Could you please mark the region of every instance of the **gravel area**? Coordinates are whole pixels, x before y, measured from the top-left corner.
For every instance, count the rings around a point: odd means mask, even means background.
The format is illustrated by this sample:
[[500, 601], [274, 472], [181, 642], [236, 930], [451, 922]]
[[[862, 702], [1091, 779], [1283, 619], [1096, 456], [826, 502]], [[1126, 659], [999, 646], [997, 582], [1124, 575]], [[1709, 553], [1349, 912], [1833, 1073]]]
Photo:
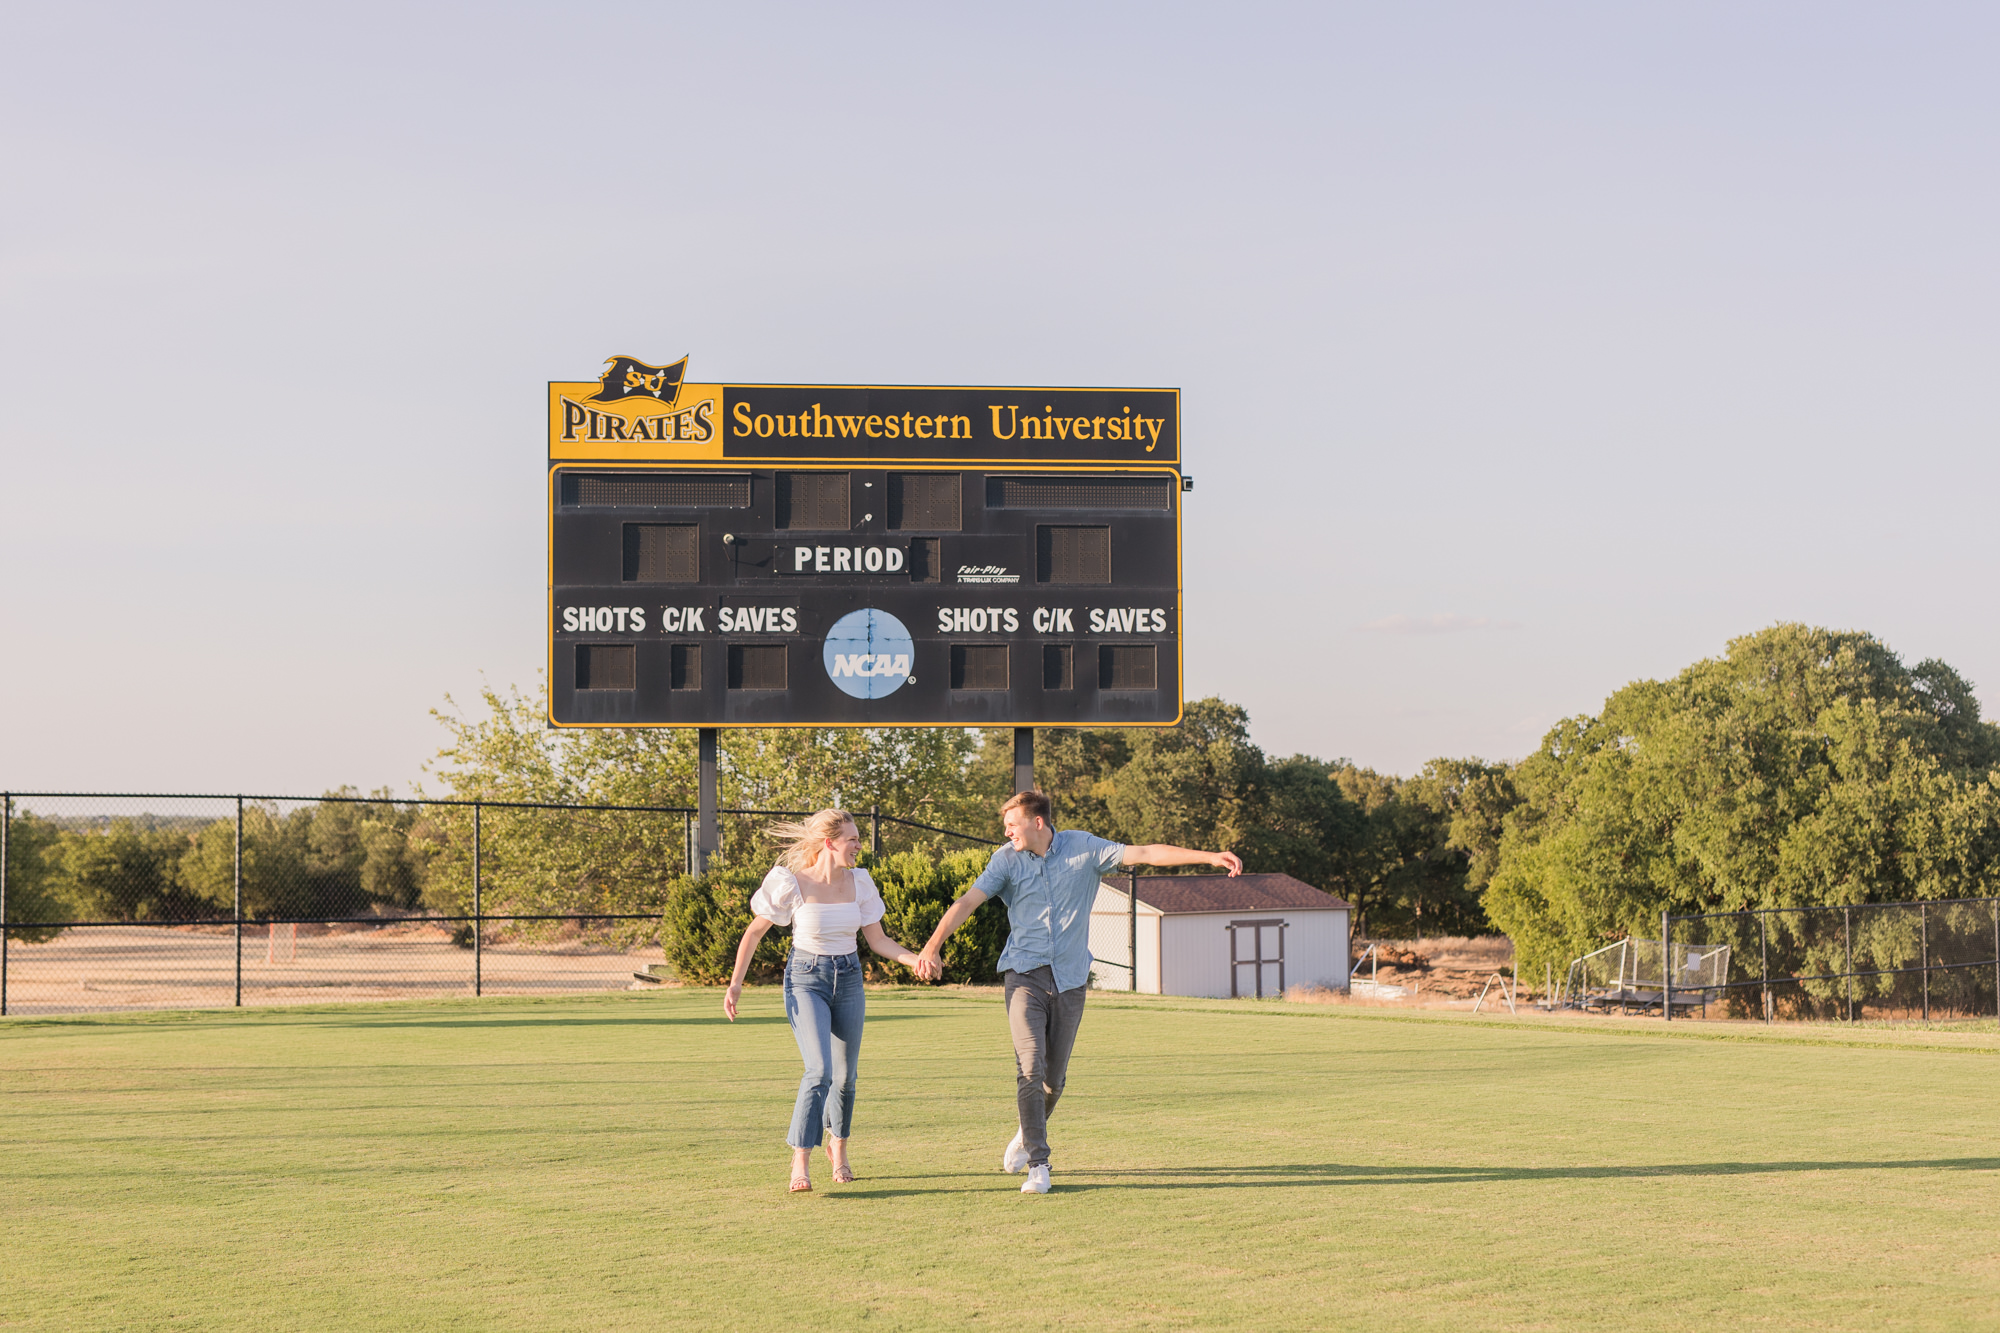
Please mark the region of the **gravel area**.
[[[47, 943], [8, 942], [6, 968], [7, 1013], [17, 1015], [232, 1006], [235, 1002], [236, 953], [230, 926], [132, 926], [69, 929]], [[431, 922], [400, 922], [377, 927], [245, 927], [242, 950], [242, 1002], [245, 1006], [402, 999], [474, 994], [474, 951], [453, 943], [450, 932]], [[626, 951], [581, 942], [526, 945], [488, 943], [480, 952], [480, 991], [485, 994], [559, 994], [626, 989], [641, 985], [633, 975], [665, 960], [658, 945]]]

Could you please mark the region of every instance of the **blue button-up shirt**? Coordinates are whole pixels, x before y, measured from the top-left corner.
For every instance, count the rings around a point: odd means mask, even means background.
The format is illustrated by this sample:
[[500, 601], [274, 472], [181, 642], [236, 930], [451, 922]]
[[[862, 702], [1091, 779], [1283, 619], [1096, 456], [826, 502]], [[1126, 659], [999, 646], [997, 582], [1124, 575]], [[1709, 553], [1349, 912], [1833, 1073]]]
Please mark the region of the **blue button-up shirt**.
[[1045, 856], [1016, 850], [1010, 842], [997, 849], [973, 887], [1006, 905], [1011, 933], [998, 963], [999, 971], [1026, 971], [1050, 965], [1059, 991], [1085, 985], [1093, 960], [1088, 948], [1089, 920], [1102, 872], [1121, 864], [1126, 847], [1081, 830], [1057, 831]]

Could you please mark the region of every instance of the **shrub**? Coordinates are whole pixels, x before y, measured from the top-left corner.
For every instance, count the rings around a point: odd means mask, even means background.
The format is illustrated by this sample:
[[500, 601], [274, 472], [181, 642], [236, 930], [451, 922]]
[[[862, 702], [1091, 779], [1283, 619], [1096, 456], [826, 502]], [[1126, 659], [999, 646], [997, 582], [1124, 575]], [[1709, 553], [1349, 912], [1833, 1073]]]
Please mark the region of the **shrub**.
[[[718, 869], [698, 878], [677, 876], [668, 884], [660, 937], [666, 960], [677, 978], [688, 984], [726, 985], [733, 970], [735, 954], [741, 936], [753, 918], [748, 902], [763, 878], [763, 870]], [[751, 961], [747, 981], [768, 982], [779, 980], [790, 945], [790, 930], [778, 928], [766, 934]]]
[[[968, 850], [946, 855], [940, 862], [920, 852], [904, 852], [880, 860], [863, 859], [882, 893], [885, 907], [883, 927], [891, 939], [920, 951], [952, 902], [969, 888], [987, 863], [990, 851]], [[989, 901], [947, 942], [943, 954], [946, 983], [995, 984], [997, 962], [1009, 932], [1004, 905]], [[904, 968], [871, 958], [867, 966], [872, 980], [910, 980], [910, 973]]]
[[[719, 869], [699, 878], [680, 876], [669, 882], [660, 936], [667, 962], [683, 983], [725, 985], [733, 970], [736, 948], [753, 917], [749, 903], [765, 872], [752, 869]], [[921, 852], [907, 852], [881, 859], [863, 858], [884, 897], [884, 930], [896, 941], [919, 951], [953, 901], [969, 887], [985, 865], [988, 852], [966, 851], [935, 860]], [[990, 902], [945, 945], [945, 981], [993, 984], [997, 961], [1008, 934], [1004, 906]], [[746, 980], [760, 982], [779, 981], [791, 943], [790, 931], [780, 926], [767, 933], [753, 956]], [[862, 944], [870, 981], [910, 981], [910, 972], [867, 954]]]

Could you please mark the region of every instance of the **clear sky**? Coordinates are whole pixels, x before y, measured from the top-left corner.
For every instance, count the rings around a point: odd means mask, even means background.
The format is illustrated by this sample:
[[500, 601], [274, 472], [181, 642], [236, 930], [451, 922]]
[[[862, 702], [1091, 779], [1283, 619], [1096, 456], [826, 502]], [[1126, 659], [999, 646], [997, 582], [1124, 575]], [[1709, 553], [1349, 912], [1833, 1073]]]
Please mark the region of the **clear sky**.
[[315, 791], [342, 782], [407, 788], [442, 737], [428, 710], [490, 684], [533, 686], [544, 639], [543, 383], [594, 377], [609, 354], [691, 359], [693, 380], [1173, 385], [1185, 391], [1189, 691], [1243, 702], [1259, 743], [1408, 773], [1436, 754], [1513, 758], [1629, 680], [1671, 673], [1778, 619], [1873, 630], [1907, 658], [1944, 657], [2000, 705], [1995, 536], [2000, 9], [1978, 4], [843, 5], [7, 4], [0, 50], [0, 645], [0, 786]]

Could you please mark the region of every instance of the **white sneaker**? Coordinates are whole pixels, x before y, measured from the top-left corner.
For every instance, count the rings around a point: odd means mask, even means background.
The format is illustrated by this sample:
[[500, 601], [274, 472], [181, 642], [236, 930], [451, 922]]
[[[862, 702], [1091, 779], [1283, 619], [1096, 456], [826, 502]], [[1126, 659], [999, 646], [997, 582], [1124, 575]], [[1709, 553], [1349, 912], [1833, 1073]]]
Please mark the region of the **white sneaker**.
[[1051, 1188], [1050, 1167], [1046, 1164], [1030, 1166], [1027, 1179], [1022, 1187], [1022, 1193], [1047, 1194]]
[[1019, 1173], [1028, 1167], [1028, 1153], [1024, 1145], [1022, 1132], [1018, 1129], [1003, 1152], [1002, 1167], [1004, 1172], [1012, 1174]]

